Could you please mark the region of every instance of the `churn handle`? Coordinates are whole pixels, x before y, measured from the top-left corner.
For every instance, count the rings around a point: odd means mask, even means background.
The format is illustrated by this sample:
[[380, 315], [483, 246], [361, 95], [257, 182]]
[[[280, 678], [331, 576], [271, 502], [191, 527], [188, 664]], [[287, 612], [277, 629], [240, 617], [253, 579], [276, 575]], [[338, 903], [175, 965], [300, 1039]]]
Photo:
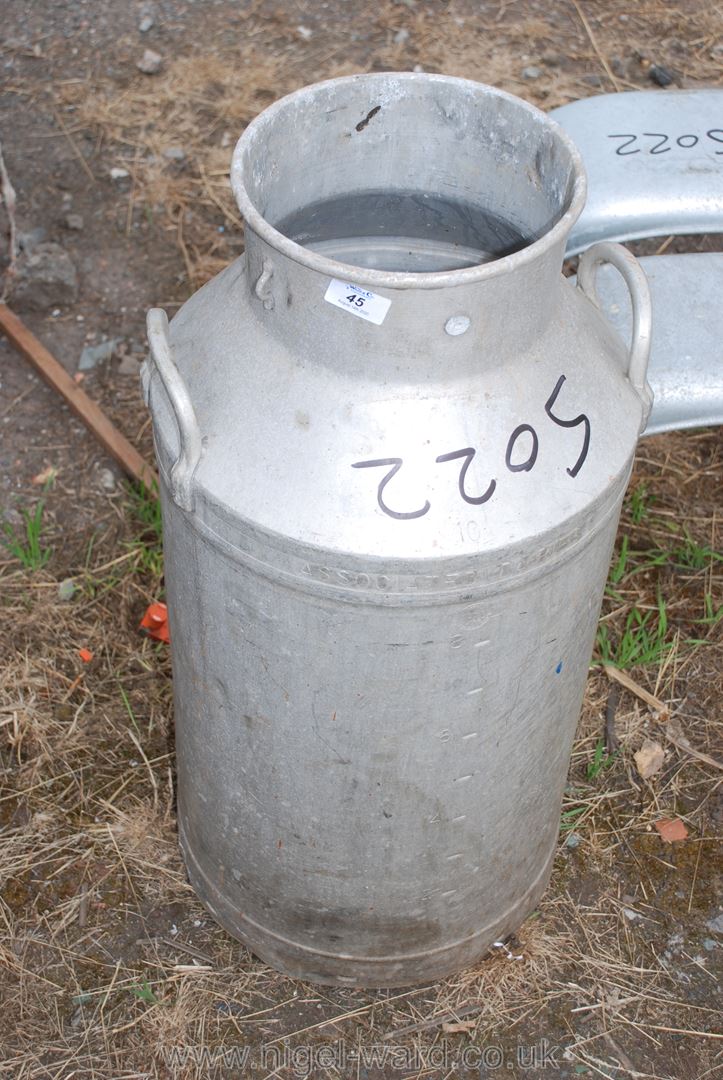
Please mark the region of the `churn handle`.
[[150, 347], [150, 358], [160, 377], [173, 409], [178, 429], [180, 450], [178, 457], [170, 471], [170, 484], [172, 497], [179, 507], [190, 512], [193, 506], [193, 475], [200, 459], [202, 450], [202, 438], [193, 406], [185, 384], [174, 361], [168, 332], [169, 326], [166, 312], [159, 308], [152, 308], [147, 314], [147, 334]]
[[632, 338], [628, 356], [627, 377], [639, 396], [644, 407], [640, 431], [644, 430], [652, 406], [653, 396], [646, 377], [651, 348], [652, 320], [652, 307], [649, 287], [646, 275], [635, 256], [620, 244], [603, 240], [593, 245], [580, 256], [577, 277], [577, 286], [599, 307], [599, 299], [596, 288], [597, 269], [604, 263], [609, 263], [617, 269], [627, 285], [631, 300], [633, 321]]

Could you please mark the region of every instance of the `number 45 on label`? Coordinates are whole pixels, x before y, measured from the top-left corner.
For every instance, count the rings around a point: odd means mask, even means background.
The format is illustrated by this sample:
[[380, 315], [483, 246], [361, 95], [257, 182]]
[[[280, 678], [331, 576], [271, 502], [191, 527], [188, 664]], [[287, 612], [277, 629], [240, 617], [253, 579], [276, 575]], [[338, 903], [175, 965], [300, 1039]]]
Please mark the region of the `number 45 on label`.
[[382, 324], [391, 304], [391, 300], [362, 288], [355, 284], [332, 278], [325, 294], [325, 300], [332, 304], [376, 325]]

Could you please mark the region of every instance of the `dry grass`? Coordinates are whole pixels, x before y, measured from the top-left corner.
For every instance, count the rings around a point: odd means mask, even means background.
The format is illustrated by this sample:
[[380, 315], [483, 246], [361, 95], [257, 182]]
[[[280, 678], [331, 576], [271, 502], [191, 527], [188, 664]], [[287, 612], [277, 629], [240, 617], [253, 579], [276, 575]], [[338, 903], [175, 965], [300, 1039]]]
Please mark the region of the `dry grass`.
[[[128, 236], [137, 226], [171, 232], [184, 263], [186, 294], [200, 286], [240, 252], [243, 227], [230, 191], [228, 173], [232, 146], [248, 122], [269, 102], [315, 78], [329, 78], [362, 70], [408, 70], [421, 63], [424, 69], [489, 82], [549, 109], [592, 93], [649, 87], [648, 66], [663, 59], [672, 66], [677, 83], [685, 87], [719, 82], [723, 73], [714, 13], [700, 0], [679, 7], [650, 0], [631, 6], [621, 1], [586, 11], [584, 4], [554, 4], [549, 12], [530, 14], [522, 3], [502, 3], [492, 12], [472, 3], [455, 5], [382, 3], [375, 12], [370, 34], [371, 53], [364, 64], [349, 55], [349, 18], [329, 18], [313, 43], [303, 47], [293, 13], [287, 16], [265, 3], [248, 4], [239, 17], [232, 46], [227, 35], [186, 55], [166, 59], [160, 73], [151, 79], [136, 72], [121, 88], [110, 79], [60, 81], [55, 88], [57, 114], [69, 139], [91, 133], [107, 174], [110, 167], [127, 169], [130, 178], [116, 185], [120, 221]], [[539, 67], [541, 75], [532, 82], [521, 74], [527, 66]], [[164, 156], [175, 148], [184, 150], [182, 162]], [[409, 32], [404, 41], [395, 41], [400, 30]]]
[[[228, 180], [229, 159], [234, 140], [256, 113], [291, 85], [280, 61], [247, 48], [223, 63], [214, 53], [175, 58], [155, 80], [137, 79], [120, 95], [114, 86], [94, 86], [90, 92], [75, 85], [70, 88], [72, 97], [80, 99], [76, 115], [80, 127], [91, 130], [112, 147], [114, 166], [128, 170], [126, 225], [129, 232], [135, 212], [160, 217], [176, 229], [177, 242], [184, 258], [189, 284], [195, 288], [229, 261], [225, 247], [206, 226], [187, 235], [201, 208], [238, 233], [243, 226], [233, 203]], [[186, 157], [180, 162], [167, 158], [164, 153], [181, 148]], [[189, 207], [196, 212], [187, 221]], [[255, 79], [247, 78], [251, 69]]]

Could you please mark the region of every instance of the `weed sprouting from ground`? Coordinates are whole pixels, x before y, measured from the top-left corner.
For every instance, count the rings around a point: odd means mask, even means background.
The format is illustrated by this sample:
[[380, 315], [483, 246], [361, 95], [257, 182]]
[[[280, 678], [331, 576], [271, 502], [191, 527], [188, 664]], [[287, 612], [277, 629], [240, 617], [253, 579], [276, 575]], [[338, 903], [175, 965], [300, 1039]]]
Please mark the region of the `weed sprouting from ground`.
[[592, 760], [587, 764], [586, 775], [588, 780], [593, 780], [597, 778], [600, 773], [614, 762], [616, 755], [615, 753], [607, 753], [605, 747], [605, 740], [601, 737], [597, 742]]
[[654, 497], [650, 495], [648, 487], [643, 481], [632, 489], [627, 500], [627, 505], [631, 521], [634, 525], [638, 525], [647, 518], [651, 507], [654, 501]]
[[[723, 606], [716, 600], [712, 585], [716, 570], [723, 561], [723, 553], [710, 542], [695, 535], [688, 523], [672, 520], [662, 507], [658, 513], [656, 499], [644, 480], [633, 487], [625, 502], [619, 543], [611, 566], [605, 593], [605, 604], [614, 606], [612, 611], [605, 610], [596, 637], [596, 655], [602, 663], [624, 669], [660, 666], [676, 648], [688, 648], [712, 644], [712, 638], [701, 637], [699, 627], [716, 628], [723, 614]], [[688, 617], [686, 626], [669, 625], [668, 611], [681, 588], [681, 580], [701, 583], [706, 575], [697, 617]], [[648, 596], [652, 587], [655, 591], [655, 600], [652, 604]]]
[[133, 535], [128, 544], [137, 557], [137, 564], [140, 569], [154, 578], [161, 579], [163, 575], [163, 532], [161, 506], [157, 488], [151, 489], [139, 484], [128, 484], [127, 489], [128, 499], [127, 503], [128, 513], [132, 526]]
[[666, 604], [662, 596], [658, 595], [656, 608], [642, 612], [636, 605], [629, 611], [625, 619], [622, 632], [617, 635], [604, 623], [598, 628], [597, 645], [600, 658], [603, 663], [625, 669], [640, 665], [660, 664], [666, 654], [673, 646], [673, 642], [668, 639], [668, 625]]
[[702, 618], [694, 621], [700, 625], [707, 625], [712, 627], [716, 627], [723, 617], [723, 603], [715, 607], [714, 598], [710, 592], [704, 593], [704, 614]]
[[672, 565], [679, 569], [696, 571], [701, 570], [715, 563], [723, 562], [723, 553], [715, 550], [707, 544], [700, 544], [693, 539], [688, 529], [683, 527], [683, 541], [674, 547], [669, 554], [669, 559]]
[[561, 816], [561, 832], [565, 833], [575, 828], [578, 819], [585, 811], [585, 806], [581, 806], [563, 810]]
[[137, 999], [148, 1004], [158, 1004], [159, 1000], [147, 980], [143, 980], [141, 984], [137, 986], [130, 986], [129, 990]]
[[24, 528], [20, 534], [7, 522], [3, 523], [3, 530], [5, 534], [7, 547], [13, 557], [20, 561], [26, 570], [35, 571], [42, 569], [51, 557], [53, 550], [51, 546], [43, 546], [45, 495], [53, 481], [48, 481], [44, 487], [43, 494], [32, 510], [25, 508], [21, 510]]

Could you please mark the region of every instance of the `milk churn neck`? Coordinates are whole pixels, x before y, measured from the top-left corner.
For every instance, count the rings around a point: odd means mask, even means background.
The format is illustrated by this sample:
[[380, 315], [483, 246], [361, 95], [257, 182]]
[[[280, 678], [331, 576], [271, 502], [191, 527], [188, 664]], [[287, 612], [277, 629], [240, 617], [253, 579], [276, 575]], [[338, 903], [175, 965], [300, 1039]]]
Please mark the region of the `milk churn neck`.
[[321, 335], [332, 353], [352, 346], [360, 357], [383, 344], [387, 356], [419, 354], [432, 335], [455, 342], [454, 355], [459, 363], [477, 353], [480, 339], [490, 348], [517, 349], [548, 323], [567, 236], [585, 200], [585, 179], [580, 157], [563, 131], [535, 107], [498, 90], [467, 80], [417, 73], [383, 74], [329, 80], [290, 95], [267, 109], [247, 128], [235, 149], [231, 183], [246, 224], [248, 286], [257, 301], [257, 312], [271, 334], [318, 342]]

